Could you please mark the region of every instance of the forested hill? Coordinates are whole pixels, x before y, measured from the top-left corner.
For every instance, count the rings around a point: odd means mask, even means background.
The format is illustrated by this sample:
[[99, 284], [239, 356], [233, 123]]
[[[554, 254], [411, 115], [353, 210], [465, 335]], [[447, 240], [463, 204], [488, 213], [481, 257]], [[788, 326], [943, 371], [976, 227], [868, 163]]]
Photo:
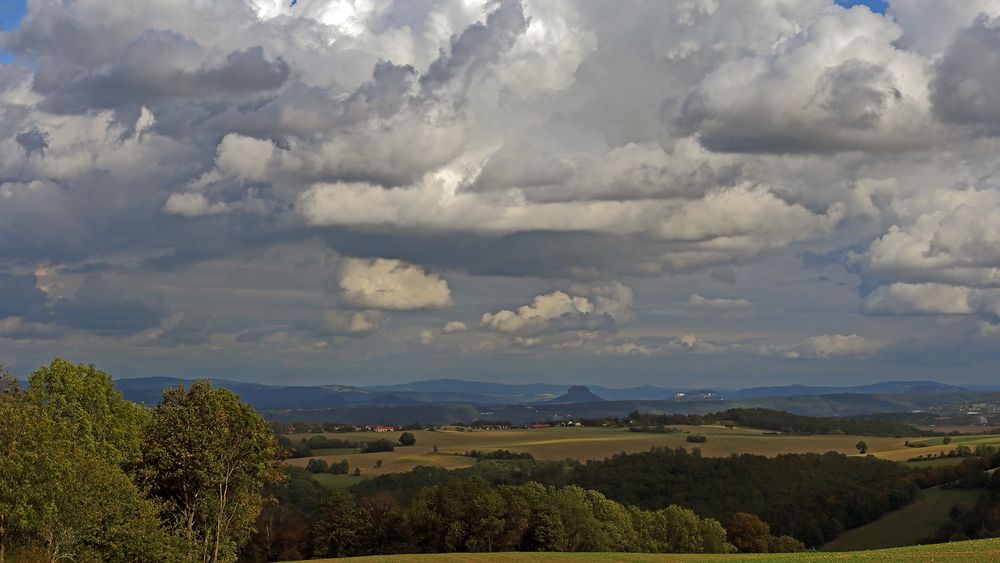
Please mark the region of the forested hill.
[[736, 512], [755, 513], [765, 520], [777, 534], [789, 534], [811, 546], [821, 545], [847, 529], [862, 525], [910, 502], [919, 488], [911, 478], [912, 471], [901, 464], [869, 457], [851, 457], [840, 454], [784, 454], [772, 458], [747, 454], [725, 458], [710, 458], [683, 449], [655, 448], [649, 452], [618, 455], [604, 461], [578, 462], [529, 462], [481, 463], [469, 469], [452, 471], [436, 468], [418, 468], [409, 473], [384, 475], [355, 485], [354, 492], [360, 499], [383, 492], [407, 503], [425, 486], [477, 474], [496, 484], [534, 482], [556, 486], [576, 485], [598, 491], [619, 502], [649, 509], [675, 504], [691, 509], [700, 515], [727, 521]]

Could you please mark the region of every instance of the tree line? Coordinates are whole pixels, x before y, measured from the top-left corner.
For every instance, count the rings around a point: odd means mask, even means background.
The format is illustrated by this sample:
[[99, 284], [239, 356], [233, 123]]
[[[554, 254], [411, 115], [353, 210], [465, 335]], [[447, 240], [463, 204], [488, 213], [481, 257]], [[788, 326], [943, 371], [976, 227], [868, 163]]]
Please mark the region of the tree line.
[[735, 408], [724, 411], [702, 415], [666, 414], [645, 413], [633, 410], [625, 420], [614, 419], [618, 425], [625, 425], [639, 429], [665, 427], [672, 425], [690, 425], [727, 424], [793, 434], [842, 434], [872, 436], [920, 436], [930, 434], [912, 426], [895, 422], [870, 418], [816, 417], [791, 414], [787, 412], [763, 408]]

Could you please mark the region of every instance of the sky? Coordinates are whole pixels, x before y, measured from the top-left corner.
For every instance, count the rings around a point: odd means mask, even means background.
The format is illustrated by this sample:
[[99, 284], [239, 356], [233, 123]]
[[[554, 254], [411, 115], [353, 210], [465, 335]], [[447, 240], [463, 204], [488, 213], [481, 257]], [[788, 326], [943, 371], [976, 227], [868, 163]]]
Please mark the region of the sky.
[[1000, 331], [1000, 1], [885, 2], [776, 1], [340, 0], [166, 0], [155, 3], [41, 0], [3, 3], [0, 17], [0, 361], [22, 375], [57, 355], [103, 368], [116, 376], [212, 377], [285, 384], [379, 384], [443, 377], [491, 381], [737, 387], [796, 383], [842, 385], [898, 379], [931, 379], [949, 383], [996, 383]]

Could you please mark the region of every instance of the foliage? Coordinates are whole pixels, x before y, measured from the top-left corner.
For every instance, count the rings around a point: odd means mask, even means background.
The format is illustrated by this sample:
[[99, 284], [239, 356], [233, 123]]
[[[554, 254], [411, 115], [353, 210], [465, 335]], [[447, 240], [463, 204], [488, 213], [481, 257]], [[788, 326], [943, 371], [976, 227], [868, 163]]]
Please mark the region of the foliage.
[[305, 559], [309, 553], [310, 521], [317, 512], [327, 490], [314, 480], [306, 469], [288, 466], [283, 468], [283, 478], [267, 484], [263, 490], [264, 497], [272, 500], [265, 502], [255, 524], [255, 534], [240, 553], [239, 560], [256, 563]]
[[334, 438], [332, 439], [322, 435], [310, 437], [305, 443], [306, 447], [313, 449], [357, 449], [363, 445], [357, 441]]
[[527, 452], [512, 452], [508, 450], [498, 450], [490, 451], [470, 450], [463, 453], [462, 455], [475, 458], [479, 460], [534, 460], [533, 455]]
[[84, 447], [115, 465], [133, 463], [139, 459], [142, 430], [148, 421], [148, 412], [140, 405], [124, 400], [113, 384], [110, 375], [97, 369], [92, 365], [74, 364], [56, 357], [49, 366], [42, 366], [28, 376], [30, 400], [45, 410], [52, 417], [66, 421], [70, 424], [78, 442]]
[[631, 425], [627, 428], [632, 432], [655, 433], [678, 433], [682, 431], [678, 428], [662, 425]]
[[361, 453], [394, 452], [395, 445], [392, 441], [385, 439], [377, 439], [379, 440], [374, 440], [364, 443], [361, 448]]
[[9, 547], [17, 560], [19, 551], [34, 552], [49, 560], [66, 559], [116, 561], [156, 560], [173, 561], [183, 558], [183, 544], [163, 528], [157, 516], [157, 507], [143, 496], [123, 470], [92, 450], [93, 442], [81, 440], [81, 428], [91, 437], [116, 437], [119, 444], [132, 443], [138, 437], [126, 436], [101, 424], [116, 424], [98, 415], [88, 420], [67, 418], [66, 413], [75, 413], [81, 396], [75, 388], [62, 397], [62, 388], [54, 386], [42, 394], [21, 392], [16, 386], [5, 384], [0, 393], [0, 480], [0, 561]]
[[739, 511], [755, 514], [769, 524], [775, 535], [789, 535], [811, 547], [821, 545], [848, 529], [865, 524], [910, 502], [919, 489], [913, 480], [920, 474], [933, 481], [933, 473], [916, 472], [897, 463], [870, 457], [851, 457], [836, 453], [818, 454], [785, 454], [773, 457], [744, 454], [723, 458], [710, 458], [683, 449], [655, 448], [648, 452], [617, 455], [605, 460], [583, 464], [573, 461], [515, 461], [500, 463], [479, 463], [469, 468], [450, 471], [419, 467], [407, 474], [380, 476], [355, 486], [355, 493], [362, 496], [382, 491], [407, 503], [421, 488], [468, 476], [480, 476], [495, 484], [521, 483], [532, 481], [555, 486], [575, 485], [597, 491], [618, 502], [652, 511], [673, 504], [692, 509], [699, 514], [722, 521]]
[[967, 539], [976, 539], [992, 537], [1000, 537], [1000, 471], [994, 471], [991, 475], [984, 473], [980, 474], [988, 477], [982, 481], [989, 487], [974, 505], [968, 504], [956, 504], [951, 510], [948, 523], [941, 527], [934, 535], [926, 540], [930, 542], [955, 541]]
[[728, 423], [740, 426], [798, 434], [843, 434], [873, 436], [916, 436], [927, 434], [912, 426], [884, 420], [865, 418], [815, 417], [798, 415], [776, 410], [761, 408], [735, 408], [720, 412], [703, 415], [657, 414], [634, 412], [629, 415], [628, 420], [633, 426], [646, 427], [677, 425], [699, 425]]
[[707, 442], [707, 437], [703, 435], [699, 434], [690, 434], [686, 437], [686, 441], [690, 443], [697, 443], [699, 444]]
[[399, 442], [400, 446], [411, 446], [416, 444], [416, 439], [415, 435], [411, 432], [404, 432], [400, 435]]
[[423, 488], [406, 507], [384, 494], [367, 497], [357, 504], [342, 490], [331, 491], [315, 515], [313, 526], [313, 556], [333, 556], [395, 553], [405, 551], [431, 553], [478, 551], [622, 551], [707, 553], [734, 551], [726, 539], [726, 532], [717, 521], [699, 518], [694, 512], [675, 506], [656, 511], [644, 511], [622, 505], [597, 492], [576, 487], [547, 487], [533, 482], [517, 485], [492, 486], [482, 477], [451, 479], [438, 485]]
[[329, 471], [329, 465], [325, 460], [313, 458], [307, 462], [307, 469], [312, 473], [323, 473]]
[[251, 534], [262, 504], [261, 489], [271, 476], [276, 450], [272, 433], [258, 414], [227, 389], [215, 389], [206, 381], [198, 381], [186, 389], [182, 386], [165, 390], [162, 402], [153, 411], [152, 422], [143, 445], [141, 475], [150, 492], [164, 502], [167, 515], [177, 523], [191, 546], [198, 544], [203, 561], [234, 560], [238, 548]]

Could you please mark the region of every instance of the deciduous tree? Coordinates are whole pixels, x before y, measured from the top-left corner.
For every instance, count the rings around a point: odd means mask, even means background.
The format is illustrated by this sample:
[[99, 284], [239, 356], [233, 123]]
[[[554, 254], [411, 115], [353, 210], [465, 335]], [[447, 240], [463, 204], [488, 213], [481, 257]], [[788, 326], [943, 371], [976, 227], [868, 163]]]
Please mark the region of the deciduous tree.
[[152, 422], [143, 445], [142, 477], [152, 493], [166, 502], [169, 514], [175, 518], [190, 543], [200, 542], [202, 559], [210, 562], [234, 560], [239, 546], [250, 536], [262, 502], [261, 491], [266, 481], [274, 477], [276, 448], [273, 435], [263, 420], [252, 408], [227, 389], [215, 389], [206, 381], [198, 381], [186, 389], [182, 386], [166, 390], [162, 401], [153, 411]]

